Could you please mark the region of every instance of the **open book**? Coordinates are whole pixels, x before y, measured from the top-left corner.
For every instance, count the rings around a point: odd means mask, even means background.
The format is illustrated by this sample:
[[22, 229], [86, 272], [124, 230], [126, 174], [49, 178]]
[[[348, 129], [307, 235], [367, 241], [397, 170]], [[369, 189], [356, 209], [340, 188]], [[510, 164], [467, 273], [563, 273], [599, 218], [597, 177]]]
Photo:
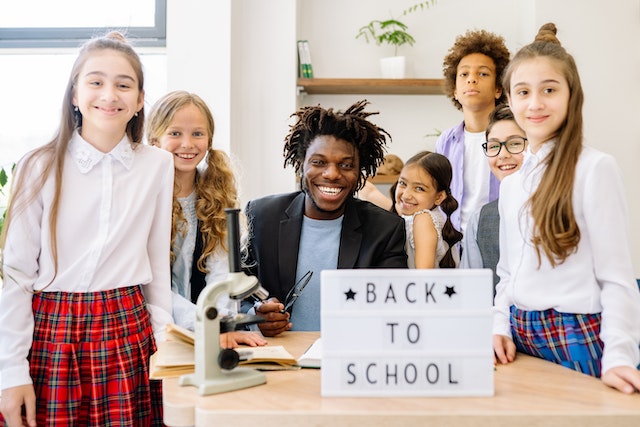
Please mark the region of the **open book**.
[[[195, 369], [195, 362], [194, 347], [195, 337], [194, 332], [170, 323], [167, 327], [167, 340], [157, 343], [158, 350], [152, 355], [150, 363], [150, 379], [159, 379], [178, 376], [185, 374], [193, 373]], [[282, 346], [263, 346], [261, 347], [240, 347], [236, 349], [240, 356], [239, 366], [249, 367], [261, 370], [286, 370], [299, 369], [296, 359]]]
[[298, 366], [305, 368], [321, 368], [321, 359], [322, 351], [321, 338], [318, 338], [304, 353], [298, 360]]

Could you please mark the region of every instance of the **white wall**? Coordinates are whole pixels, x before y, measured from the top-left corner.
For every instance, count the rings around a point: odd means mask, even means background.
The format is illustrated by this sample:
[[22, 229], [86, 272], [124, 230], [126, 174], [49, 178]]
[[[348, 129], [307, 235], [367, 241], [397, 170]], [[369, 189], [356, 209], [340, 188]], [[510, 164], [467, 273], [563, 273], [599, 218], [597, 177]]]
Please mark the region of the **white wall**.
[[[169, 64], [177, 58], [184, 62], [189, 55], [198, 59], [170, 66], [169, 85], [173, 88], [193, 88], [213, 106], [218, 126], [215, 143], [230, 150], [242, 165], [243, 200], [295, 188], [292, 169], [283, 170], [282, 148], [289, 116], [298, 105], [321, 105], [344, 109], [362, 96], [334, 95], [295, 96], [296, 39], [309, 39], [315, 77], [379, 77], [378, 58], [389, 55], [390, 51], [355, 38], [358, 29], [373, 19], [399, 15], [403, 9], [418, 2], [414, 0], [218, 0], [169, 0]], [[640, 37], [640, 0], [618, 0], [611, 2], [588, 0], [484, 0], [439, 0], [433, 8], [404, 17], [418, 43], [402, 51], [413, 63], [412, 77], [440, 78], [443, 58], [457, 35], [471, 29], [485, 29], [503, 35], [512, 53], [532, 40], [539, 26], [548, 21], [557, 23], [559, 39], [577, 60], [586, 96], [584, 112], [586, 143], [614, 155], [622, 168], [627, 188], [636, 275], [640, 278], [640, 223], [640, 200], [637, 196], [640, 171], [636, 164], [640, 159], [640, 109], [636, 101], [640, 96], [640, 50], [636, 45]], [[366, 97], [380, 114], [373, 119], [394, 137], [389, 151], [405, 159], [420, 149], [433, 148], [436, 138], [424, 136], [457, 124], [463, 117], [443, 95], [372, 95]]]
[[282, 142], [288, 130], [288, 117], [296, 108], [295, 88], [296, 70], [295, 21], [296, 5], [294, 0], [168, 0], [167, 25], [168, 90], [183, 89], [198, 93], [212, 109], [216, 125], [213, 145], [228, 152], [235, 162], [243, 203], [253, 198], [276, 192], [292, 191], [295, 187], [295, 181], [292, 173], [283, 169]]
[[292, 171], [283, 169], [283, 140], [288, 131], [289, 116], [296, 110], [296, 85], [297, 67], [295, 21], [296, 5], [294, 0], [233, 0], [232, 63], [232, 122], [231, 145], [232, 152], [242, 163], [241, 185], [243, 202], [267, 194], [292, 191], [295, 187], [295, 179]]
[[[299, 14], [298, 37], [309, 40], [315, 77], [341, 77], [348, 78], [365, 77], [380, 78], [379, 58], [393, 55], [393, 49], [388, 46], [378, 46], [355, 37], [359, 29], [373, 19], [399, 18], [404, 9], [418, 2], [414, 0], [375, 1], [365, 0], [298, 0], [300, 7]], [[503, 36], [511, 50], [516, 49], [521, 30], [508, 16], [519, 16], [519, 7], [531, 1], [494, 0], [479, 2], [463, 0], [439, 0], [431, 8], [410, 14], [401, 18], [417, 41], [413, 46], [402, 46], [398, 53], [406, 56], [409, 63], [409, 77], [426, 78], [442, 78], [442, 60], [458, 35], [470, 29], [487, 29]], [[393, 141], [388, 150], [406, 160], [421, 149], [434, 149], [436, 137], [431, 135], [450, 127], [462, 120], [461, 114], [445, 96], [421, 95], [398, 96], [394, 95], [346, 95], [338, 96], [314, 95], [301, 98], [299, 103], [309, 105], [321, 104], [343, 109], [358, 99], [367, 98], [372, 104], [369, 109], [381, 112], [374, 120], [392, 135]]]

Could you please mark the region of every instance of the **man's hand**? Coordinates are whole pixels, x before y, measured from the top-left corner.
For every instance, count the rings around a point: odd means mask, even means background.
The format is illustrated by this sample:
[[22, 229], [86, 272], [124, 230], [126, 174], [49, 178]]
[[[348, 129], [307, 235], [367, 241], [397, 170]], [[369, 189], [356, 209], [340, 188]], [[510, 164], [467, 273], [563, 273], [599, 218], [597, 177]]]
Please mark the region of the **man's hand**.
[[283, 313], [284, 305], [275, 298], [271, 298], [263, 303], [258, 303], [254, 306], [256, 315], [262, 316], [266, 321], [257, 324], [263, 335], [269, 337], [275, 336], [291, 329], [292, 324], [289, 320], [291, 315], [287, 312]]

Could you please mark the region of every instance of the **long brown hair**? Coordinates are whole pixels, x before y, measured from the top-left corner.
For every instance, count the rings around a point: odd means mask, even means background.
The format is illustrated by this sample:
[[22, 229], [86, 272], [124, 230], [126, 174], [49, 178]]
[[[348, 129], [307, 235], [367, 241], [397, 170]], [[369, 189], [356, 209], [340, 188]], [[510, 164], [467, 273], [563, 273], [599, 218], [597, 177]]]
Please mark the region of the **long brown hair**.
[[[72, 68], [63, 97], [61, 118], [57, 133], [52, 140], [28, 154], [16, 168], [5, 222], [0, 239], [0, 247], [4, 250], [7, 233], [10, 227], [13, 216], [18, 215], [21, 210], [36, 197], [52, 173], [55, 181], [54, 194], [51, 205], [51, 213], [48, 219], [50, 230], [51, 251], [54, 262], [54, 275], [52, 280], [56, 278], [58, 265], [57, 242], [57, 228], [58, 212], [62, 189], [62, 178], [67, 148], [74, 131], [82, 126], [82, 117], [80, 112], [74, 111], [73, 99], [79, 73], [86, 62], [91, 56], [100, 54], [106, 50], [112, 50], [120, 53], [128, 60], [136, 75], [138, 82], [138, 90], [142, 95], [144, 86], [144, 80], [141, 61], [138, 55], [120, 32], [113, 31], [103, 36], [94, 38], [86, 42], [81, 48]], [[134, 149], [142, 141], [144, 120], [144, 107], [128, 121], [126, 128], [126, 133], [129, 138]], [[32, 175], [34, 169], [42, 171], [39, 178], [32, 187], [27, 188], [25, 180], [27, 175]]]
[[[157, 101], [151, 109], [146, 129], [146, 135], [148, 143], [158, 146], [158, 141], [170, 125], [177, 111], [188, 105], [194, 105], [205, 117], [207, 124], [208, 141], [207, 166], [203, 172], [197, 171], [195, 180], [196, 212], [203, 238], [203, 250], [197, 264], [200, 271], [207, 273], [206, 260], [219, 246], [228, 251], [226, 242], [227, 234], [225, 208], [237, 208], [239, 204], [236, 181], [229, 158], [223, 151], [212, 148], [212, 140], [214, 133], [214, 120], [211, 112], [207, 105], [198, 95], [184, 91], [174, 91], [167, 94]], [[172, 219], [172, 247], [177, 233], [185, 233], [185, 217], [180, 204], [176, 195], [179, 189], [176, 180], [174, 191]], [[176, 256], [172, 251], [172, 262]]]
[[539, 262], [543, 252], [553, 267], [562, 263], [570, 254], [575, 251], [580, 240], [580, 231], [574, 214], [572, 201], [576, 167], [583, 145], [583, 125], [582, 108], [584, 96], [576, 64], [573, 57], [562, 47], [556, 36], [558, 28], [552, 23], [547, 23], [541, 27], [534, 41], [517, 52], [506, 70], [503, 85], [506, 91], [510, 91], [511, 76], [516, 68], [525, 61], [539, 57], [548, 58], [562, 74], [568, 83], [570, 93], [566, 120], [557, 131], [555, 147], [544, 160], [547, 167], [537, 188], [528, 201], [534, 225], [532, 242], [535, 246]]

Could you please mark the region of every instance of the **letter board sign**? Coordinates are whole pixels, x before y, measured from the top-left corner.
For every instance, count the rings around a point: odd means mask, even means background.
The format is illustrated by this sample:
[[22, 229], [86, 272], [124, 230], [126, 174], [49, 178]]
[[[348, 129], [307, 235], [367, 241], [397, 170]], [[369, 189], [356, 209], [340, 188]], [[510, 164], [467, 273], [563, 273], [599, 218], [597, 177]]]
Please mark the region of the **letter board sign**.
[[321, 272], [321, 326], [322, 348], [321, 386], [322, 396], [439, 396], [492, 396], [494, 392], [494, 361], [492, 339], [492, 309], [493, 291], [492, 272], [488, 269], [357, 269], [353, 270], [327, 270]]

